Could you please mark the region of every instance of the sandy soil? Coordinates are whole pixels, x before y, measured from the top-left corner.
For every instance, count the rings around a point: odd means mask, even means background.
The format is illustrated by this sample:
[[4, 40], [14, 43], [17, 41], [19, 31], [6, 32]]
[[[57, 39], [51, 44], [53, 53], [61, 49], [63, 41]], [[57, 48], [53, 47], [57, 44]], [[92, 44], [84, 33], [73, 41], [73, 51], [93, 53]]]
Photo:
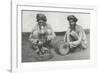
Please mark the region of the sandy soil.
[[[90, 55], [90, 36], [91, 35], [87, 34], [88, 44], [87, 43], [88, 47], [89, 48], [82, 50], [78, 49], [73, 52], [68, 54], [69, 55], [63, 56], [59, 55], [54, 49], [51, 50], [54, 56], [54, 57], [48, 60], [49, 61], [54, 61], [67, 60], [82, 60], [89, 59]], [[35, 62], [39, 61], [35, 59], [34, 56], [34, 51], [31, 47], [32, 45], [30, 41], [28, 40], [28, 36], [30, 36], [26, 33], [27, 34], [22, 35], [22, 62]], [[52, 42], [55, 47], [57, 47], [57, 45], [59, 45], [58, 41], [63, 41], [63, 35], [58, 35], [53, 42]]]

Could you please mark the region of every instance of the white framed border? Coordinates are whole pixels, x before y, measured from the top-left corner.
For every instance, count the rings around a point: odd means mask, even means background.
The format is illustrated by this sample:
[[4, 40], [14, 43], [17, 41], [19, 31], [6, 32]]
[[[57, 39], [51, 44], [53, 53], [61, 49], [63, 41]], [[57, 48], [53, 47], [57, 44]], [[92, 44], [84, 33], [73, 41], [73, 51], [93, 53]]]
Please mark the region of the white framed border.
[[[11, 6], [11, 14], [12, 12], [11, 20], [12, 18], [11, 25], [12, 29], [11, 31], [12, 35], [11, 50], [12, 54], [11, 55], [11, 68], [13, 73], [24, 72], [29, 71], [27, 72], [32, 71], [43, 71], [48, 70], [65, 69], [74, 68], [72, 69], [77, 68], [81, 68], [92, 67], [96, 65], [96, 48], [97, 50], [96, 45], [97, 47], [96, 39], [97, 41], [96, 37], [97, 33], [96, 32], [96, 7], [92, 6], [79, 6], [71, 5], [67, 5], [47, 4], [48, 5], [40, 4], [33, 4], [33, 5], [29, 3], [22, 3], [22, 4], [15, 2], [13, 2]], [[73, 60], [67, 61], [57, 61], [43, 62], [39, 62], [23, 63], [21, 61], [21, 11], [23, 10], [33, 10], [50, 11], [54, 11], [71, 12], [79, 12], [90, 13], [91, 15], [90, 33], [90, 60], [75, 60], [71, 61]]]

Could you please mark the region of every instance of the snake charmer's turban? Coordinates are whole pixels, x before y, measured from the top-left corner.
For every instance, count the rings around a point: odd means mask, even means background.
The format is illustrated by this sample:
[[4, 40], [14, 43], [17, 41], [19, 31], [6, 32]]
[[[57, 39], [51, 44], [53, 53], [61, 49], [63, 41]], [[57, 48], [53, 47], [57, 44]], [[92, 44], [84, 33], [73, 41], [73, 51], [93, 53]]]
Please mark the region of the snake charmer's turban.
[[78, 20], [74, 15], [69, 15], [67, 18], [68, 22], [69, 20], [73, 20], [75, 22], [79, 21]]
[[44, 14], [38, 13], [40, 14], [37, 14], [36, 18], [38, 23], [39, 20], [42, 20], [46, 22], [47, 20], [46, 16]]

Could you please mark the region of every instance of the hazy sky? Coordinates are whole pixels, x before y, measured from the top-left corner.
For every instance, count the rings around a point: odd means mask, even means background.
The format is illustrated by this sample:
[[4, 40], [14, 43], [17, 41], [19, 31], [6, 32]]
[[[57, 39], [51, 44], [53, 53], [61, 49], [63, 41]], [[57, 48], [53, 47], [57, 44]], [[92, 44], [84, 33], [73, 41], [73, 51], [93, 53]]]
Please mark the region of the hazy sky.
[[37, 22], [36, 21], [36, 14], [38, 13], [42, 13], [46, 15], [47, 19], [47, 23], [50, 24], [54, 31], [66, 31], [69, 24], [68, 25], [67, 16], [70, 15], [75, 15], [78, 19], [77, 25], [78, 23], [80, 25], [84, 28], [89, 28], [90, 22], [90, 14], [82, 13], [74, 13], [70, 12], [72, 13], [65, 12], [67, 13], [59, 12], [47, 12], [33, 11], [23, 11], [22, 14], [22, 23], [23, 27], [22, 25], [23, 31], [24, 32], [31, 32], [34, 27], [34, 26]]

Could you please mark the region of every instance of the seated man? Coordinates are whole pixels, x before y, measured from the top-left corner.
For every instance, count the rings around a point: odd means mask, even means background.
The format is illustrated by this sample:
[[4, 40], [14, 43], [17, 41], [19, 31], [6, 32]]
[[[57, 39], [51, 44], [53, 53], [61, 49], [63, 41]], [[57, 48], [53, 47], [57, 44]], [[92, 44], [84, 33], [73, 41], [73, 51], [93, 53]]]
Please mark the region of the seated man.
[[69, 15], [67, 18], [67, 19], [69, 22], [69, 27], [65, 35], [64, 40], [64, 42], [68, 45], [66, 46], [70, 46], [68, 47], [73, 50], [75, 48], [80, 47], [80, 49], [84, 49], [87, 48], [86, 43], [87, 45], [86, 35], [82, 27], [81, 26], [76, 24], [76, 23], [78, 19], [73, 15]]
[[[32, 32], [29, 38], [32, 43], [33, 43], [33, 47], [34, 49], [38, 47], [39, 49], [36, 50], [39, 52], [41, 52], [39, 51], [44, 52], [42, 50], [44, 49], [40, 49], [45, 46], [46, 47], [50, 44], [52, 39], [54, 39], [55, 35], [55, 34], [52, 29], [50, 25], [46, 23], [47, 19], [45, 15], [43, 14], [37, 14], [36, 19], [37, 19], [37, 23], [32, 31]], [[35, 47], [35, 45], [36, 45], [36, 46]], [[38, 46], [37, 47], [37, 45], [38, 45]]]
[[84, 49], [88, 47], [87, 46], [86, 43], [87, 45], [86, 35], [82, 27], [81, 26], [76, 24], [76, 23], [78, 19], [73, 15], [69, 15], [67, 18], [68, 22], [69, 20], [69, 25], [68, 29], [65, 34], [64, 39], [64, 41], [65, 43], [61, 45], [61, 48], [59, 50], [62, 55], [65, 55], [70, 51], [74, 50], [76, 48]]

